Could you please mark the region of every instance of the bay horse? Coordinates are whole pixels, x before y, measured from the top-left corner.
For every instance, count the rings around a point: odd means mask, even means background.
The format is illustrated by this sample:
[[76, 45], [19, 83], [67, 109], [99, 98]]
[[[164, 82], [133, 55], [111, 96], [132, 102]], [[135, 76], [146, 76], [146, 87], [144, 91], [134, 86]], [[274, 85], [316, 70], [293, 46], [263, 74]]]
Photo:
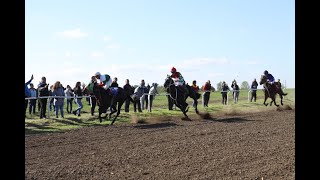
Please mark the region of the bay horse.
[[164, 87], [168, 89], [169, 96], [172, 100], [172, 101], [182, 112], [185, 117], [185, 118], [189, 119], [189, 118], [186, 113], [188, 112], [189, 106], [188, 108], [188, 103], [186, 103], [186, 99], [189, 97], [193, 99], [194, 100], [195, 108], [196, 113], [199, 114], [199, 112], [197, 108], [197, 101], [200, 97], [202, 95], [196, 93], [191, 86], [187, 85], [186, 86], [189, 92], [187, 93], [189, 94], [185, 94], [182, 89], [176, 86], [175, 85], [173, 80], [168, 74], [167, 77], [165, 80]]
[[[131, 102], [134, 102], [130, 95], [130, 92], [126, 92], [123, 88], [119, 87], [113, 88], [109, 88], [106, 90], [102, 87], [99, 86], [98, 83], [94, 83], [93, 86], [93, 94], [95, 95], [99, 109], [98, 108], [99, 113], [98, 117], [101, 124], [103, 118], [106, 118], [107, 114], [108, 116], [107, 111], [111, 105], [113, 110], [109, 113], [109, 118], [110, 120], [112, 114], [116, 112], [117, 112], [116, 116], [113, 119], [110, 125], [113, 125], [116, 119], [119, 115], [123, 104], [126, 100], [126, 99], [130, 99]], [[101, 116], [102, 113], [107, 113], [104, 117]], [[116, 104], [117, 106], [118, 104], [117, 109], [116, 111], [115, 108]]]
[[283, 96], [285, 96], [288, 94], [283, 92], [281, 88], [279, 83], [278, 82], [274, 82], [273, 86], [269, 84], [268, 85], [267, 78], [265, 75], [261, 75], [260, 84], [261, 85], [263, 84], [265, 88], [264, 92], [265, 96], [264, 105], [268, 106], [268, 103], [265, 103], [267, 98], [269, 97], [273, 100], [270, 102], [270, 106], [271, 106], [273, 101], [276, 106], [280, 106], [278, 105], [277, 105], [275, 100], [276, 98], [276, 94], [279, 94], [281, 101], [281, 105], [283, 105]]

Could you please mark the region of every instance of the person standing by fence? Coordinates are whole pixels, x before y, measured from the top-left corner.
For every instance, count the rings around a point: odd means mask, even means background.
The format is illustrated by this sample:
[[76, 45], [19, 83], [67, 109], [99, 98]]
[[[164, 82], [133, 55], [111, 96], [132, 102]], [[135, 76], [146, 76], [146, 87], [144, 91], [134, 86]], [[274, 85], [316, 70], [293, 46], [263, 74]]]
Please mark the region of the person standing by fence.
[[251, 85], [251, 90], [250, 88], [251, 92], [251, 98], [250, 102], [252, 102], [253, 98], [255, 103], [256, 101], [256, 97], [257, 99], [256, 93], [258, 85], [258, 84], [256, 80], [257, 79], [254, 79]]
[[[33, 79], [33, 75], [32, 75], [30, 80], [25, 83], [25, 98], [27, 98], [31, 96], [31, 93], [28, 87], [28, 86], [31, 82]], [[25, 99], [25, 118], [26, 116], [26, 110], [28, 106], [28, 99]]]
[[75, 89], [74, 87], [75, 100], [78, 105], [78, 108], [74, 111], [73, 112], [74, 115], [81, 116], [80, 113], [81, 115], [81, 109], [83, 108], [82, 101], [81, 103], [82, 98], [78, 98], [78, 97], [83, 95], [81, 87], [81, 82], [78, 81], [76, 84]]
[[238, 101], [238, 100], [240, 89], [235, 79], [232, 83], [231, 88], [233, 89], [233, 93], [232, 91], [233, 95], [234, 103], [237, 103]]
[[203, 97], [203, 105], [204, 107], [208, 107], [208, 103], [210, 98], [210, 94], [212, 87], [210, 81], [211, 80], [208, 80], [203, 87], [203, 92], [204, 90]]
[[[191, 87], [197, 94], [199, 91], [199, 86], [197, 86], [196, 81], [197, 80], [193, 80]], [[192, 104], [192, 105], [195, 109], [196, 105], [197, 102], [194, 102], [198, 100], [194, 100]]]
[[[46, 77], [42, 77], [41, 80], [41, 81], [38, 86], [38, 93], [39, 97], [49, 96], [49, 92], [48, 88], [49, 84], [46, 84]], [[44, 118], [45, 120], [46, 118], [46, 112], [47, 102], [48, 98], [41, 98], [39, 99], [40, 105], [40, 119]]]
[[[126, 79], [125, 83], [126, 83], [123, 87], [124, 91], [129, 93], [129, 95], [132, 95], [134, 93], [134, 89], [132, 87], [129, 82], [129, 79]], [[125, 102], [125, 112], [129, 112], [130, 98], [127, 98]]]
[[149, 107], [148, 108], [148, 112], [151, 112], [152, 106], [153, 101], [156, 95], [157, 93], [158, 95], [157, 86], [159, 84], [155, 83], [152, 83], [152, 87], [151, 85], [148, 96]]
[[60, 109], [61, 117], [64, 118], [64, 108], [63, 110], [64, 104], [64, 98], [65, 94], [64, 89], [61, 84], [60, 81], [56, 81], [56, 82], [53, 87], [52, 96], [63, 96], [63, 98], [54, 98], [54, 105], [56, 118], [58, 118], [58, 115]]
[[67, 103], [67, 108], [66, 106], [67, 113], [71, 114], [72, 112], [72, 106], [74, 94], [72, 89], [68, 84], [67, 86], [67, 90], [66, 88], [65, 93], [67, 97], [66, 101]]
[[222, 92], [221, 90], [222, 98], [222, 104], [226, 105], [227, 103], [227, 95], [228, 91], [230, 91], [229, 87], [228, 86], [225, 82], [224, 80], [222, 83]]
[[[31, 114], [35, 114], [36, 104], [37, 99], [29, 99], [29, 112], [30, 116]], [[30, 93], [30, 97], [35, 98], [37, 97], [37, 93], [35, 88], [34, 87], [33, 83], [30, 83], [30, 89], [29, 87]]]

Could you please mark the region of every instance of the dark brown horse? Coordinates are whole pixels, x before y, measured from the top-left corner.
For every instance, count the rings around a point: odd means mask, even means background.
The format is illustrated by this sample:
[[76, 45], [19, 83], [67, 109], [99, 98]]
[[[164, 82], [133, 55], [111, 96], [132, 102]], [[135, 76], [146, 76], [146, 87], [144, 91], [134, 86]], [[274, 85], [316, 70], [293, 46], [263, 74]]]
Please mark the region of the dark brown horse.
[[[119, 87], [116, 88], [118, 89], [108, 89], [106, 90], [98, 85], [98, 83], [94, 83], [93, 88], [93, 92], [97, 100], [97, 103], [99, 107], [99, 118], [100, 122], [102, 122], [102, 118], [105, 118], [108, 114], [107, 112], [111, 105], [113, 110], [109, 113], [109, 119], [110, 119], [112, 114], [116, 112], [117, 112], [116, 116], [113, 119], [110, 125], [114, 125], [113, 124], [118, 116], [119, 116], [121, 108], [124, 102], [129, 98], [131, 102], [134, 102], [132, 98], [129, 96], [130, 92], [126, 92], [123, 88]], [[103, 117], [101, 115], [102, 113], [106, 113], [107, 114]], [[118, 104], [117, 109], [116, 111], [115, 108], [116, 104], [117, 106]]]
[[273, 100], [270, 102], [270, 106], [271, 106], [273, 101], [276, 106], [280, 106], [278, 105], [277, 105], [275, 100], [276, 98], [276, 94], [279, 94], [281, 101], [281, 105], [283, 105], [283, 96], [286, 96], [287, 94], [288, 93], [284, 93], [281, 88], [279, 83], [278, 82], [274, 82], [273, 85], [269, 84], [267, 81], [267, 77], [265, 75], [261, 75], [260, 84], [261, 85], [263, 84], [264, 88], [265, 86], [264, 92], [265, 96], [264, 105], [268, 106], [268, 103], [266, 103], [267, 98], [269, 97]]
[[201, 95], [193, 90], [189, 85], [185, 85], [188, 90], [187, 94], [182, 88], [176, 87], [173, 80], [170, 76], [166, 76], [168, 77], [165, 80], [164, 87], [168, 89], [168, 91], [170, 98], [171, 98], [173, 103], [181, 110], [185, 117], [185, 118], [189, 119], [189, 118], [186, 113], [187, 113], [189, 108], [187, 102], [186, 104], [186, 99], [189, 97], [193, 99], [194, 100], [195, 110], [198, 115], [199, 113], [199, 112], [197, 108], [197, 101], [200, 97]]

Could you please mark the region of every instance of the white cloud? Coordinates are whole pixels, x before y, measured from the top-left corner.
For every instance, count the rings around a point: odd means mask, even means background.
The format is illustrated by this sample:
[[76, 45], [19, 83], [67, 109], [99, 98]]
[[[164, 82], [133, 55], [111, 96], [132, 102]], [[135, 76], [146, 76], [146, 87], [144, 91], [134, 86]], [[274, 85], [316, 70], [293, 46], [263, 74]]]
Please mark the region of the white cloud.
[[120, 49], [120, 44], [113, 43], [115, 44], [111, 44], [106, 47], [109, 49]]
[[247, 61], [247, 64], [251, 65], [255, 65], [260, 64], [262, 63], [259, 61], [252, 60], [254, 61]]
[[79, 29], [67, 30], [62, 32], [58, 32], [57, 34], [63, 37], [70, 38], [80, 38], [87, 37], [88, 35], [87, 33], [81, 32], [82, 31], [78, 28]]
[[111, 40], [112, 39], [111, 36], [105, 36], [104, 35], [103, 40], [107, 42]]
[[91, 56], [97, 58], [104, 57], [104, 53], [102, 52], [93, 52], [92, 51]]
[[183, 67], [188, 68], [192, 67], [193, 68], [197, 66], [212, 65], [222, 65], [230, 63], [230, 61], [226, 58], [191, 58], [193, 59], [186, 60], [182, 62], [180, 66]]
[[207, 76], [212, 78], [224, 76], [226, 74], [222, 73], [208, 73], [208, 75]]

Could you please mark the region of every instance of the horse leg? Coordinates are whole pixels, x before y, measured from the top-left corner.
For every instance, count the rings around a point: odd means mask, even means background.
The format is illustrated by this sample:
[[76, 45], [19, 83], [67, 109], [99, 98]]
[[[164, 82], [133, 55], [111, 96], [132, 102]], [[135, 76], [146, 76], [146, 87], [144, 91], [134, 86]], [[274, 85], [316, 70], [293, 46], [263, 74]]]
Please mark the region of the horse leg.
[[283, 107], [283, 96], [281, 95], [280, 94], [281, 104]]
[[195, 110], [198, 115], [199, 113], [199, 112], [197, 108], [198, 103], [197, 99], [194, 99]]
[[266, 101], [268, 97], [266, 96], [265, 95], [264, 103], [262, 103], [266, 106], [268, 106], [268, 102], [267, 104]]
[[122, 100], [118, 102], [118, 106], [117, 113], [110, 125], [114, 125], [113, 124], [117, 118], [119, 116], [120, 112], [122, 106], [125, 101], [125, 99]]
[[278, 106], [280, 105], [276, 104], [276, 97], [275, 96], [277, 95], [274, 95], [272, 99], [273, 103], [274, 101], [275, 106], [279, 107]]

